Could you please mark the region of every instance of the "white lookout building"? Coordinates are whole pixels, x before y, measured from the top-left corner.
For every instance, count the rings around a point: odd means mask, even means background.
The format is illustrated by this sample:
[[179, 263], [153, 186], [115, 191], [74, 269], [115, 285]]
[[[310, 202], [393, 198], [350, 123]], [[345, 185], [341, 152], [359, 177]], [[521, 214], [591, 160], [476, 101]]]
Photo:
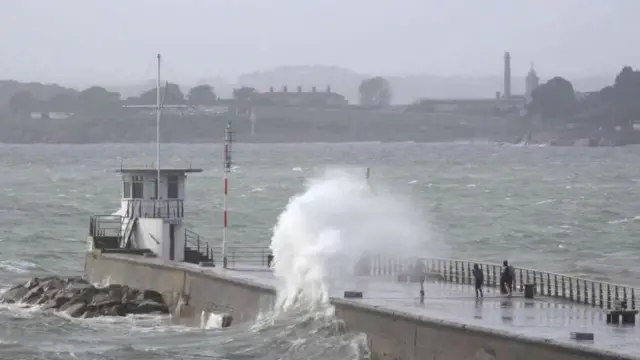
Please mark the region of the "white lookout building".
[[198, 263], [213, 261], [213, 250], [204, 242], [200, 243], [199, 236], [184, 228], [183, 224], [187, 174], [202, 172], [202, 169], [189, 168], [173, 169], [136, 168], [122, 168], [117, 170], [122, 176], [121, 207], [117, 212], [111, 215], [93, 215], [90, 220], [89, 243], [90, 249], [101, 249], [105, 251], [142, 254], [150, 253], [164, 260]]

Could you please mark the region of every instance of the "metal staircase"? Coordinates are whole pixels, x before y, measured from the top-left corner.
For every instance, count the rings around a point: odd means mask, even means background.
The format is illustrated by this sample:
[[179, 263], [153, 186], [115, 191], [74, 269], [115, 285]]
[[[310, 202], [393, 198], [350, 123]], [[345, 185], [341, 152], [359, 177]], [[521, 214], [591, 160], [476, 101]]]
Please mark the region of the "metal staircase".
[[185, 229], [184, 258], [184, 262], [196, 264], [200, 264], [202, 262], [213, 262], [214, 257], [213, 250], [206, 241], [202, 241], [200, 235], [192, 231]]

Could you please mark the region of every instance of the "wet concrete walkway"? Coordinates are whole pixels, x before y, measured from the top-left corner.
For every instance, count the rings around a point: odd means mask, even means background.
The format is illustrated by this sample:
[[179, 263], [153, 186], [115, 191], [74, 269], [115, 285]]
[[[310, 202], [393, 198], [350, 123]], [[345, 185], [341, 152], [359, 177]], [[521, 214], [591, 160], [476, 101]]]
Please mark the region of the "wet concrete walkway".
[[[362, 291], [364, 298], [348, 300], [400, 312], [409, 313], [434, 319], [444, 320], [467, 324], [494, 330], [504, 331], [537, 339], [548, 339], [563, 343], [577, 344], [622, 354], [640, 357], [640, 329], [638, 325], [606, 325], [606, 310], [574, 303], [569, 303], [551, 298], [541, 297], [534, 299], [526, 299], [519, 293], [510, 298], [499, 294], [496, 288], [485, 288], [484, 298], [476, 299], [473, 286], [431, 281], [425, 282], [425, 295], [424, 302], [420, 303], [419, 284], [411, 283], [398, 283], [391, 278], [369, 277], [358, 277], [334, 285], [332, 296], [342, 298], [345, 290]], [[273, 287], [278, 283], [270, 270], [251, 268], [228, 270], [217, 268], [205, 270], [233, 277], [240, 278]], [[595, 341], [575, 341], [570, 338], [570, 332], [587, 332], [594, 333]]]

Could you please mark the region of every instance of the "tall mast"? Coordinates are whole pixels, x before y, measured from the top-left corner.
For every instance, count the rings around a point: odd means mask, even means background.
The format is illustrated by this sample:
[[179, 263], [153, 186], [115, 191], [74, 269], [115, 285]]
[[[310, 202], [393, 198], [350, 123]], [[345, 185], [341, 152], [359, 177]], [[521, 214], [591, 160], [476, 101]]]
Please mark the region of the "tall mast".
[[223, 166], [224, 168], [223, 191], [224, 189], [223, 206], [223, 221], [222, 244], [222, 250], [223, 268], [227, 268], [226, 248], [228, 217], [227, 213], [228, 193], [228, 175], [230, 172], [232, 162], [231, 159], [231, 147], [232, 141], [231, 120], [229, 120], [226, 125], [224, 137], [224, 148], [223, 152], [224, 162]]
[[156, 188], [156, 192], [157, 198], [159, 198], [160, 190], [160, 178], [161, 174], [160, 159], [160, 128], [161, 106], [161, 94], [160, 96], [161, 88], [160, 82], [161, 80], [161, 56], [158, 52], [157, 57], [157, 77], [156, 90], [157, 94], [156, 115], [156, 163], [157, 171]]

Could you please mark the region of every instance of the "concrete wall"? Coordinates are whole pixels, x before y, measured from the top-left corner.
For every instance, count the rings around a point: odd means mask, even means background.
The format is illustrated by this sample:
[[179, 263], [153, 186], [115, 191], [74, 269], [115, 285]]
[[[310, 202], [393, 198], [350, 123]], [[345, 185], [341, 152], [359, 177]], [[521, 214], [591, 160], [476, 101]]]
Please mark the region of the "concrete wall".
[[[354, 301], [333, 299], [337, 315], [344, 320], [348, 330], [366, 333], [373, 358], [377, 360], [494, 360], [571, 360], [586, 359], [591, 360], [628, 359], [625, 357], [575, 346], [562, 345], [551, 341], [536, 341], [517, 336], [476, 327], [436, 320], [370, 307]], [[157, 259], [128, 257], [94, 251], [86, 256], [85, 272], [91, 282], [107, 281], [147, 289], [153, 289], [162, 293], [170, 304], [176, 306], [185, 293], [188, 304], [185, 316], [191, 317], [191, 324], [200, 324], [200, 312], [230, 312], [234, 317], [234, 322], [250, 320], [273, 304], [275, 293], [274, 288], [230, 276], [205, 274], [202, 269], [183, 264], [165, 263]]]

